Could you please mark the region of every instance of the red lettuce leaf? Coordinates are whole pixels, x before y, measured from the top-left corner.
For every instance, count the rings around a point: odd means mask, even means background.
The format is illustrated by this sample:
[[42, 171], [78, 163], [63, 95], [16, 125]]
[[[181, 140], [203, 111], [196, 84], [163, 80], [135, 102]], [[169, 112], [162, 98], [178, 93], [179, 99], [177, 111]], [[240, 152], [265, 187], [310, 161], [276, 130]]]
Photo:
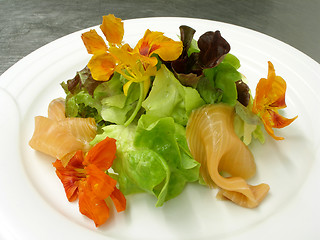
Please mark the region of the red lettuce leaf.
[[214, 31], [216, 32], [209, 31], [200, 36], [199, 40], [198, 41], [198, 46], [200, 50], [199, 55], [199, 60], [198, 58], [199, 65], [203, 68], [212, 68], [216, 66], [222, 61], [224, 57], [230, 50], [230, 46], [228, 42], [221, 36], [220, 31]]
[[212, 68], [216, 66], [223, 60], [225, 55], [230, 51], [230, 46], [226, 40], [222, 37], [219, 31], [211, 32], [213, 31], [207, 32], [201, 35], [197, 43], [200, 50], [188, 55], [188, 51], [191, 45], [194, 35], [196, 31], [192, 28], [188, 26], [183, 25], [179, 27], [180, 31], [180, 34], [183, 45], [183, 51], [180, 57], [176, 60], [171, 62], [167, 62], [166, 64], [169, 68], [175, 75], [183, 85], [188, 86], [196, 87], [199, 80], [203, 74], [203, 70], [207, 68]]
[[67, 81], [67, 83], [62, 83], [61, 85], [67, 94], [69, 92], [72, 94], [76, 94], [80, 91], [82, 90], [86, 90], [93, 97], [93, 93], [97, 86], [104, 82], [100, 81], [97, 81], [93, 79], [90, 71], [88, 67], [86, 66], [85, 68], [78, 72], [74, 78]]

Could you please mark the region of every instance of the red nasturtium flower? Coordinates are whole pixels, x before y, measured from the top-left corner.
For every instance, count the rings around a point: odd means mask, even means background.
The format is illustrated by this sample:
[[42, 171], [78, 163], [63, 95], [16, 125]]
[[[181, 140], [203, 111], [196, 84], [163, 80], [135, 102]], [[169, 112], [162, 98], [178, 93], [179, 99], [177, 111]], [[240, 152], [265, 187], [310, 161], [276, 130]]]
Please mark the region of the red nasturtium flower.
[[80, 150], [73, 156], [66, 167], [63, 166], [60, 160], [56, 160], [53, 165], [56, 169], [56, 174], [60, 179], [64, 187], [66, 195], [69, 201], [74, 201], [79, 197], [79, 211], [94, 221], [97, 227], [104, 223], [109, 218], [109, 208], [107, 205], [105, 200], [109, 197], [111, 198], [118, 212], [125, 210], [126, 206], [126, 200], [122, 193], [117, 189], [115, 180], [109, 176], [106, 172], [112, 165], [116, 151], [115, 139], [106, 137], [107, 138], [95, 145], [86, 155]]
[[256, 88], [256, 94], [254, 99], [252, 111], [260, 117], [268, 134], [277, 140], [282, 140], [284, 137], [279, 137], [274, 134], [273, 128], [282, 128], [287, 126], [293, 122], [297, 117], [289, 119], [282, 116], [277, 111], [286, 107], [285, 98], [286, 88], [286, 84], [285, 80], [281, 77], [276, 75], [274, 67], [272, 63], [268, 61], [268, 74], [267, 78], [261, 78]]

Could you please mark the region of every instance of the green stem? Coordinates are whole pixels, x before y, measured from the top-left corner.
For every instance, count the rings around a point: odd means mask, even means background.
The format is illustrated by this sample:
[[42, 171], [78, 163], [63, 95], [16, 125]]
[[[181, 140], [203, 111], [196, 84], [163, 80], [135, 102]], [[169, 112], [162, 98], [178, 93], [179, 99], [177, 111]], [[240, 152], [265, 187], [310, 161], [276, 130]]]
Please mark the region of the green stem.
[[133, 121], [136, 116], [142, 105], [142, 103], [144, 99], [144, 82], [140, 82], [139, 85], [140, 83], [140, 93], [138, 101], [133, 113], [131, 115], [129, 118], [124, 124], [125, 128], [127, 126]]

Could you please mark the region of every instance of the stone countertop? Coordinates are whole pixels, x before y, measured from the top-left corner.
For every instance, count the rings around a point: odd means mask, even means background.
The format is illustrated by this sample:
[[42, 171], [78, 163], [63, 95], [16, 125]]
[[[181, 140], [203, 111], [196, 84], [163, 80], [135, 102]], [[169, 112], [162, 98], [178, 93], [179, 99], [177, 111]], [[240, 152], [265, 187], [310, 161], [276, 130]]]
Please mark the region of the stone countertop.
[[92, 0], [88, 1], [78, 0], [69, 1], [63, 0], [0, 0], [0, 75], [22, 58], [35, 50], [56, 39], [79, 30], [101, 24], [102, 16], [112, 13], [124, 20], [127, 19], [147, 17], [187, 17], [207, 19], [229, 23], [255, 30], [266, 34], [284, 42], [305, 53], [316, 61], [320, 63], [320, 14], [320, 1], [316, 0], [208, 0], [164, 0], [160, 1], [136, 0]]

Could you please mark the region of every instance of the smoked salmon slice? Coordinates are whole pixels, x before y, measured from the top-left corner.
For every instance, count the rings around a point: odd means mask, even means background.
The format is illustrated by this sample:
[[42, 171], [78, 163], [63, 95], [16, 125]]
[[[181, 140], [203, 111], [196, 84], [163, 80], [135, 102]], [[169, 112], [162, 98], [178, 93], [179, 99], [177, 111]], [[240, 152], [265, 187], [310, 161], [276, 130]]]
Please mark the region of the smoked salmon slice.
[[65, 113], [65, 99], [61, 98], [58, 98], [51, 101], [48, 107], [48, 118], [58, 121], [66, 118]]
[[96, 135], [96, 124], [94, 118], [66, 118], [64, 111], [64, 103], [59, 99], [55, 99], [49, 104], [48, 111], [48, 117], [39, 116], [35, 117], [35, 127], [33, 135], [28, 144], [34, 149], [49, 155], [62, 161], [63, 166], [66, 166], [68, 162], [75, 153], [76, 151], [80, 150], [87, 152], [91, 149], [90, 143]]
[[[193, 111], [190, 115], [186, 129], [186, 136], [191, 153], [196, 160], [201, 163], [200, 173], [206, 183], [211, 187], [217, 186], [221, 189], [217, 196], [219, 199], [228, 199], [241, 206], [249, 208], [257, 207], [267, 194], [269, 190], [269, 186], [265, 184], [254, 186], [247, 184], [246, 180], [255, 175], [256, 167], [252, 153], [246, 145], [239, 139], [234, 130], [234, 116], [235, 112], [233, 107], [222, 103], [208, 105]], [[224, 177], [221, 172], [226, 173], [231, 176]]]

